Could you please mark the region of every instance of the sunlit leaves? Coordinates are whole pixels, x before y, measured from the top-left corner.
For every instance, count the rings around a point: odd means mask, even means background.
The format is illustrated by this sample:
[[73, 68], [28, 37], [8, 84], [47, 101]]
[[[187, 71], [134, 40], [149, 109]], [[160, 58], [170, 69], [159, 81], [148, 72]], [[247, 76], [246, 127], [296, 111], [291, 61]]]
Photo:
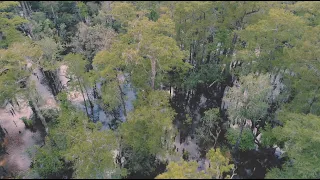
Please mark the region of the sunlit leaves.
[[284, 142], [284, 149], [283, 149], [291, 160], [285, 163], [283, 170], [274, 169], [269, 173], [267, 174], [267, 178], [293, 178], [291, 177], [300, 178], [311, 178], [311, 179], [319, 177], [320, 170], [319, 166], [320, 162], [319, 158], [319, 150], [318, 152], [320, 141], [319, 136], [320, 120], [318, 116], [310, 115], [297, 114], [288, 112], [283, 112], [279, 117], [280, 120], [284, 122], [283, 127], [278, 127], [272, 130], [278, 140]]

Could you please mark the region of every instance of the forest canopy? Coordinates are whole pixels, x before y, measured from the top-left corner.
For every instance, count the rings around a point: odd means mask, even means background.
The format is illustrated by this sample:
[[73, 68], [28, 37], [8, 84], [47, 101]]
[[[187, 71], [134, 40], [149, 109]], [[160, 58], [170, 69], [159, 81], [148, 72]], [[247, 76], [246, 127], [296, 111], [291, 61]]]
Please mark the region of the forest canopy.
[[[0, 7], [0, 178], [111, 178], [199, 179], [250, 178], [320, 178], [320, 133], [320, 2], [305, 1], [114, 1], [1, 1]], [[19, 149], [29, 156], [23, 161], [26, 165], [24, 171], [11, 165], [12, 147]], [[28, 133], [39, 134], [40, 139], [28, 148], [17, 147], [10, 139], [26, 141]], [[10, 129], [8, 124], [13, 122], [16, 129]], [[17, 126], [15, 118], [24, 125]]]

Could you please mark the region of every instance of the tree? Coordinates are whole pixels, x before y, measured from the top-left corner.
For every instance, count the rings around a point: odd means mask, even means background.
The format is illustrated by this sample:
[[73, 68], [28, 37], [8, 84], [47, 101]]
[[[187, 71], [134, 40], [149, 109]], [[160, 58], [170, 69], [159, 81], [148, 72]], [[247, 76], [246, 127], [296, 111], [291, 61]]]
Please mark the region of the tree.
[[42, 177], [48, 177], [47, 175], [51, 173], [56, 173], [66, 167], [66, 163], [71, 163], [74, 171], [73, 178], [114, 178], [124, 174], [125, 171], [120, 170], [118, 166], [114, 162], [114, 156], [113, 151], [118, 149], [118, 144], [113, 132], [109, 131], [101, 131], [101, 123], [95, 124], [87, 121], [84, 114], [76, 109], [67, 99], [67, 94], [63, 93], [58, 95], [58, 97], [61, 102], [60, 110], [58, 118], [50, 122], [51, 128], [48, 135], [47, 142], [40, 150], [39, 154], [34, 161], [36, 161], [34, 169], [35, 170], [41, 173]]
[[283, 149], [285, 152], [285, 156], [289, 156], [289, 161], [286, 162], [281, 169], [281, 170], [277, 168], [271, 169], [271, 171], [267, 173], [266, 178], [308, 178], [312, 179], [315, 178], [319, 178], [320, 169], [319, 168], [320, 160], [315, 157], [319, 157], [319, 139], [317, 135], [320, 124], [319, 125], [320, 120], [319, 116], [311, 115], [312, 114], [307, 115], [294, 113], [284, 111], [280, 113], [278, 118], [284, 123], [283, 127], [277, 127], [271, 130], [276, 138], [278, 144], [284, 143]]
[[218, 139], [221, 132], [221, 128], [220, 126], [222, 122], [222, 120], [219, 113], [219, 109], [215, 108], [205, 111], [205, 116], [200, 119], [200, 123], [196, 130], [196, 140], [197, 138], [199, 142], [200, 140], [200, 144], [204, 145], [207, 147], [211, 145], [213, 145], [213, 147], [215, 147]]
[[[220, 179], [224, 178], [224, 172], [225, 173], [228, 173], [234, 166], [233, 164], [229, 164], [229, 158], [224, 156], [220, 150], [220, 148], [215, 149], [217, 150], [211, 149], [210, 149], [206, 156], [209, 159], [210, 163], [209, 169], [206, 171], [210, 176], [211, 178]], [[229, 174], [228, 176], [225, 177], [226, 179], [230, 178]]]
[[209, 178], [209, 176], [202, 171], [198, 172], [197, 173], [198, 163], [194, 161], [187, 162], [189, 161], [181, 161], [179, 162], [170, 162], [167, 167], [167, 171], [157, 176], [155, 179], [198, 179]]
[[[198, 163], [194, 161], [186, 161], [170, 162], [167, 167], [167, 171], [157, 176], [155, 179], [210, 179], [223, 179], [224, 177], [224, 173], [228, 173], [233, 167], [233, 164], [229, 164], [229, 159], [223, 155], [219, 148], [215, 149], [217, 150], [211, 149], [210, 149], [206, 156], [209, 160], [210, 161], [210, 165], [207, 169], [199, 171], [198, 168]], [[230, 178], [230, 176], [229, 175], [224, 178]]]
[[[174, 25], [171, 19], [166, 15], [161, 15], [159, 19], [156, 22], [150, 21], [145, 16], [130, 23], [130, 27], [127, 34], [122, 37], [129, 44], [124, 51], [124, 57], [126, 62], [131, 62], [132, 69], [132, 81], [140, 88], [147, 88], [149, 85], [154, 91], [163, 79], [161, 76], [170, 71], [177, 72], [182, 72], [189, 68], [190, 66], [182, 61], [184, 54], [176, 44], [176, 41], [171, 37], [174, 33]], [[141, 66], [143, 67], [143, 71], [141, 71]]]
[[91, 108], [91, 112], [93, 117], [93, 105], [87, 92], [86, 85], [88, 82], [84, 81], [87, 80], [85, 76], [86, 76], [86, 68], [85, 68], [88, 62], [85, 59], [83, 55], [70, 53], [64, 57], [64, 61], [68, 64], [68, 73], [71, 74], [71, 78], [73, 79], [72, 76], [74, 76], [75, 81], [73, 82], [77, 84], [73, 86], [79, 89], [80, 89], [84, 102], [85, 109], [89, 120], [90, 120], [90, 117], [89, 112], [87, 107], [87, 103], [84, 93], [85, 91], [87, 95], [87, 100], [89, 101]]
[[[122, 144], [128, 147], [141, 156], [138, 158], [142, 160], [147, 159], [144, 157], [156, 156], [156, 155], [164, 157], [171, 148], [172, 150], [173, 142], [173, 130], [172, 123], [175, 113], [173, 109], [169, 106], [168, 93], [161, 91], [152, 91], [146, 94], [141, 92], [140, 96], [138, 97], [138, 101], [134, 111], [128, 114], [128, 120], [121, 124], [119, 131], [121, 135], [122, 139]], [[141, 163], [137, 165], [128, 167], [128, 171], [132, 173], [135, 171], [139, 171], [145, 173], [143, 174], [148, 174], [154, 170], [152, 169], [137, 169], [137, 167], [143, 167]], [[151, 166], [154, 162], [150, 162]], [[142, 163], [141, 161], [138, 162]]]
[[50, 140], [46, 136], [46, 144], [43, 148], [37, 147], [35, 156], [33, 160], [33, 166], [32, 170], [40, 175], [40, 177], [49, 177], [53, 175], [58, 175], [62, 170], [66, 168], [65, 164], [62, 160], [61, 161], [62, 157], [59, 151], [52, 145]]
[[89, 26], [82, 22], [80, 22], [77, 27], [78, 29], [75, 36], [72, 38], [72, 42], [69, 46], [73, 47], [73, 51], [74, 53], [78, 53], [84, 55], [91, 65], [93, 59], [97, 52], [109, 49], [114, 37], [116, 36], [115, 32], [110, 28], [106, 28], [101, 25], [96, 25], [92, 27]]
[[20, 17], [16, 14], [14, 13], [14, 9], [20, 4], [16, 1], [2, 1], [0, 4], [0, 48], [6, 48], [12, 44], [14, 42], [21, 41], [25, 40], [21, 32], [19, 32], [16, 28], [20, 25], [27, 22], [28, 21]]
[[[29, 81], [29, 76], [31, 75], [32, 65], [36, 65], [36, 63], [31, 63], [33, 59], [34, 60], [40, 57], [41, 50], [37, 47], [32, 45], [30, 42], [27, 41], [22, 43], [15, 43], [10, 46], [8, 50], [1, 50], [3, 56], [0, 57], [2, 63], [4, 68], [2, 70], [0, 77], [0, 82], [3, 86], [2, 85], [3, 90], [1, 89], [2, 92], [0, 96], [0, 101], [5, 102], [7, 101], [12, 102], [12, 100], [16, 100], [16, 96], [21, 96], [30, 102], [30, 104], [34, 113], [37, 114], [46, 130], [47, 133], [48, 127], [46, 122], [42, 115], [38, 106], [35, 99], [36, 93], [33, 82]], [[27, 56], [30, 59], [31, 67], [27, 67], [28, 62], [26, 59]]]
[[[122, 88], [123, 83], [119, 80], [121, 75], [124, 75], [122, 70], [125, 66], [123, 59], [121, 57], [121, 52], [123, 45], [118, 41], [113, 44], [111, 49], [107, 52], [106, 50], [98, 52], [93, 61], [93, 65], [101, 75], [98, 77], [104, 77], [102, 89], [102, 93], [101, 93], [104, 103], [109, 105], [107, 109], [111, 110], [117, 107], [122, 104], [124, 114], [126, 117], [126, 110], [124, 98], [124, 94]], [[100, 79], [102, 78], [98, 78], [97, 81]]]
[[228, 142], [232, 145], [237, 145], [238, 143], [239, 150], [243, 152], [248, 150], [252, 150], [255, 149], [255, 137], [253, 134], [251, 129], [247, 128], [243, 128], [242, 133], [240, 138], [239, 136], [241, 129], [237, 128], [236, 129], [230, 128], [227, 131], [226, 138]]
[[229, 103], [228, 110], [229, 119], [232, 124], [242, 123], [245, 119], [253, 121], [253, 124], [264, 118], [267, 114], [268, 105], [271, 93], [272, 88], [271, 83], [269, 79], [270, 75], [268, 74], [264, 74], [256, 75], [250, 74], [240, 78], [240, 83], [235, 85], [229, 90], [223, 100]]
[[[272, 87], [271, 83], [269, 79], [270, 75], [268, 74], [261, 74], [255, 77], [252, 73], [248, 75], [240, 78], [240, 84], [236, 84], [228, 91], [226, 95], [223, 99], [228, 105], [227, 112], [229, 116], [228, 118], [231, 123], [240, 125], [241, 130], [237, 141], [235, 145], [235, 152], [239, 145], [240, 141], [246, 121], [249, 120], [252, 122], [252, 127], [251, 125], [252, 134], [255, 127], [256, 129], [258, 124], [263, 125], [265, 119], [268, 114], [269, 103], [271, 102], [271, 95]], [[259, 133], [256, 132], [254, 140]]]
[[113, 2], [111, 5], [111, 13], [115, 20], [120, 21], [120, 27], [124, 27], [125, 28], [127, 27], [129, 22], [135, 19], [136, 13], [135, 6], [134, 8], [133, 4], [125, 2]]
[[39, 66], [40, 70], [48, 82], [52, 82], [53, 83], [49, 83], [52, 93], [55, 97], [58, 94], [62, 87], [60, 82], [57, 76], [58, 73], [57, 70], [59, 68], [59, 64], [60, 64], [58, 60], [60, 60], [59, 54], [62, 50], [62, 46], [60, 42], [57, 42], [53, 39], [48, 37], [44, 37], [44, 38], [38, 41], [36, 41], [36, 44], [42, 49], [42, 53], [41, 60], [38, 61], [37, 65]]
[[[286, 55], [284, 49], [289, 49], [295, 46], [303, 34], [304, 30], [306, 26], [306, 22], [300, 17], [296, 16], [292, 13], [281, 8], [273, 8], [269, 10], [267, 15], [257, 22], [247, 26], [245, 29], [237, 31], [242, 41], [246, 41], [246, 48], [239, 48], [239, 60], [246, 61], [257, 61], [257, 63], [252, 63], [253, 70], [264, 71], [269, 71], [273, 70], [274, 66], [280, 67], [285, 65], [282, 61], [289, 57], [282, 55]], [[293, 31], [291, 30], [296, 29]]]

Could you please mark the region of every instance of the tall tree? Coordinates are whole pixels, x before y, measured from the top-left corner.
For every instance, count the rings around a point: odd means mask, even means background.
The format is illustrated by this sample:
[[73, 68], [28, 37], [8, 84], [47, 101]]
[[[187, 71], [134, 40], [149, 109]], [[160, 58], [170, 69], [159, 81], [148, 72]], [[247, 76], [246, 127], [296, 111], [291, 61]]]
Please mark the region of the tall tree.
[[90, 67], [92, 62], [92, 61], [97, 52], [104, 50], [109, 49], [114, 37], [115, 37], [116, 33], [110, 28], [106, 28], [99, 24], [92, 27], [85, 24], [86, 23], [80, 22], [77, 27], [78, 29], [75, 35], [72, 39], [72, 43], [69, 45], [74, 48], [73, 49], [73, 53], [78, 53], [84, 55], [89, 62]]
[[[120, 133], [123, 139], [123, 144], [129, 147], [135, 152], [141, 156], [138, 162], [134, 162], [127, 160], [132, 163], [128, 169], [131, 173], [138, 171], [148, 174], [155, 169], [141, 169], [138, 167], [145, 167], [142, 163], [150, 163], [151, 168], [154, 162], [142, 162], [150, 155], [154, 156], [158, 155], [159, 156], [166, 157], [167, 153], [172, 149], [173, 143], [173, 131], [172, 122], [175, 115], [174, 110], [170, 107], [169, 102], [168, 93], [161, 91], [152, 91], [146, 94], [142, 92], [138, 98], [138, 105], [133, 112], [128, 113], [128, 120], [120, 125]], [[132, 156], [128, 158], [133, 158]]]
[[[158, 89], [158, 87], [163, 80], [163, 76], [168, 72], [173, 70], [174, 72], [184, 71], [189, 68], [188, 64], [183, 62], [184, 54], [177, 45], [175, 40], [171, 37], [174, 35], [174, 24], [168, 15], [164, 14], [155, 22], [147, 19], [149, 18], [143, 17], [137, 19], [130, 23], [130, 27], [127, 34], [122, 37], [129, 44], [124, 51], [124, 54], [126, 62], [132, 62], [132, 79], [139, 88], [151, 87], [151, 89]], [[141, 71], [141, 66], [143, 67], [143, 71]]]
[[196, 130], [196, 138], [199, 142], [200, 144], [205, 146], [207, 147], [213, 145], [213, 147], [215, 147], [217, 143], [219, 136], [222, 130], [221, 126], [222, 120], [219, 113], [219, 109], [215, 108], [207, 111], [205, 111], [205, 113], [204, 117], [201, 118], [200, 123]]
[[[79, 89], [82, 95], [84, 102], [85, 109], [89, 120], [91, 119], [89, 114], [87, 102], [88, 101], [89, 105], [90, 103], [92, 116], [93, 116], [93, 102], [91, 102], [89, 94], [88, 95], [86, 85], [88, 84], [86, 76], [87, 76], [86, 71], [86, 66], [88, 62], [85, 59], [83, 55], [70, 53], [64, 57], [64, 61], [68, 64], [68, 74], [72, 75], [70, 77], [70, 78], [75, 80], [73, 81], [74, 85], [70, 87], [74, 87], [78, 90]], [[87, 100], [85, 97], [85, 92], [87, 96]]]
[[[228, 118], [231, 124], [236, 124], [240, 125], [241, 130], [237, 141], [235, 145], [235, 152], [239, 145], [240, 141], [243, 131], [245, 125], [248, 120], [252, 122], [252, 127], [251, 125], [252, 132], [259, 124], [263, 124], [265, 119], [268, 112], [269, 105], [271, 94], [272, 86], [269, 77], [271, 76], [268, 74], [261, 74], [257, 76], [250, 74], [240, 78], [240, 83], [235, 85], [229, 90], [224, 98], [225, 103], [227, 103], [228, 107], [227, 112], [229, 116]], [[256, 136], [259, 134], [251, 134]]]
[[[124, 62], [121, 56], [122, 55], [121, 51], [124, 46], [118, 41], [113, 44], [111, 49], [107, 52], [106, 50], [98, 52], [93, 61], [94, 68], [96, 67], [100, 75], [99, 77], [104, 77], [102, 91], [102, 98], [105, 104], [108, 104], [109, 110], [111, 110], [117, 107], [122, 103], [123, 112], [126, 117], [126, 110], [125, 103], [124, 99], [125, 99], [122, 86], [125, 82], [120, 81], [120, 76], [124, 76], [123, 70], [125, 66]], [[98, 82], [101, 78], [97, 79]]]
[[273, 135], [276, 139], [276, 143], [279, 144], [284, 143], [283, 149], [285, 152], [284, 156], [287, 156], [291, 159], [285, 163], [281, 170], [277, 168], [271, 169], [271, 171], [267, 173], [266, 178], [308, 178], [312, 179], [315, 178], [319, 178], [319, 174], [320, 170], [319, 168], [320, 160], [316, 157], [319, 157], [319, 139], [317, 135], [319, 132], [318, 130], [320, 126], [319, 122], [319, 116], [311, 115], [312, 114], [306, 115], [300, 114], [284, 111], [279, 114], [279, 119], [284, 123], [283, 127], [277, 127], [272, 130]]
[[22, 24], [28, 22], [27, 20], [19, 16], [14, 10], [19, 6], [19, 2], [15, 1], [2, 1], [0, 4], [0, 48], [6, 48], [12, 44], [14, 42], [18, 41], [22, 41], [24, 38], [22, 34], [22, 33], [17, 30], [17, 27]]

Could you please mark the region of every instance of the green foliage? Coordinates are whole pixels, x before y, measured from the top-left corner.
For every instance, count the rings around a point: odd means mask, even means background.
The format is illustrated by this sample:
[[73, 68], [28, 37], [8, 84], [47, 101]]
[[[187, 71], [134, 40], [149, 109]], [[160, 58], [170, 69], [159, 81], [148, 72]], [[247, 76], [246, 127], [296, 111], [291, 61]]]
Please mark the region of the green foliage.
[[[169, 162], [168, 166], [167, 167], [167, 171], [157, 176], [155, 179], [213, 179], [211, 178], [218, 179], [222, 179], [224, 174], [229, 172], [233, 167], [233, 164], [229, 164], [229, 159], [222, 154], [219, 148], [215, 149], [217, 150], [211, 149], [210, 149], [206, 156], [209, 160], [211, 165], [209, 168], [204, 171], [198, 171], [198, 163], [194, 161], [187, 161]], [[230, 176], [229, 175], [224, 178], [230, 178]]]
[[180, 50], [172, 36], [174, 33], [174, 22], [166, 15], [162, 15], [156, 22], [149, 21], [145, 16], [130, 23], [130, 26], [126, 35], [121, 38], [129, 44], [124, 47], [123, 57], [130, 66], [127, 68], [131, 68], [132, 80], [136, 87], [146, 89], [151, 83], [151, 88], [154, 89], [159, 86], [161, 82], [165, 83], [162, 78], [169, 72], [177, 73], [184, 72], [190, 68], [190, 65], [182, 61], [185, 55], [183, 51]]
[[[100, 124], [93, 124], [92, 122], [88, 122], [84, 114], [78, 111], [66, 100], [66, 95], [61, 94], [59, 98], [62, 104], [60, 112], [58, 117], [55, 121], [56, 123], [51, 124], [52, 128], [50, 129], [47, 142], [49, 141], [42, 149], [38, 157], [35, 160], [41, 162], [34, 169], [39, 172], [39, 167], [43, 178], [46, 177], [50, 174], [58, 172], [66, 162], [72, 162], [74, 171], [73, 177], [78, 178], [110, 178], [119, 173], [122, 174], [122, 171], [117, 170], [118, 168], [116, 164], [114, 164], [113, 151], [117, 149], [117, 141], [113, 133], [109, 131], [107, 132], [98, 130]], [[46, 168], [41, 169], [45, 164]], [[46, 155], [51, 152], [50, 156]]]
[[26, 118], [28, 117], [23, 117], [19, 119], [22, 120], [24, 123], [26, 128], [32, 128], [33, 126], [33, 120], [31, 119]]
[[[228, 173], [234, 166], [233, 164], [229, 164], [229, 158], [225, 156], [225, 155], [221, 153], [220, 148], [215, 149], [217, 150], [211, 149], [210, 149], [206, 156], [209, 160], [210, 162], [210, 166], [207, 172], [210, 176], [212, 178], [218, 179], [222, 179], [224, 173]], [[224, 178], [230, 179], [229, 178], [231, 177], [229, 175]]]
[[34, 157], [33, 170], [38, 173], [41, 177], [49, 177], [53, 175], [59, 174], [59, 172], [66, 168], [64, 162], [62, 161], [62, 157], [59, 151], [55, 148], [50, 145], [50, 140], [48, 137], [46, 140], [46, 144], [44, 147], [40, 148], [38, 146], [36, 156]]
[[109, 49], [113, 40], [116, 35], [114, 31], [110, 28], [106, 28], [99, 24], [94, 26], [89, 26], [82, 22], [80, 22], [77, 26], [77, 30], [74, 37], [72, 37], [72, 41], [70, 45], [73, 49], [73, 52], [81, 54], [85, 56], [89, 61], [90, 62], [92, 62], [92, 60], [98, 51]]
[[229, 120], [233, 123], [240, 123], [244, 121], [244, 119], [249, 119], [255, 123], [263, 119], [267, 115], [267, 111], [269, 107], [270, 98], [269, 98], [271, 94], [272, 86], [269, 79], [270, 75], [268, 74], [261, 74], [257, 76], [252, 74], [248, 75], [240, 78], [240, 84], [234, 86], [228, 91], [226, 96], [224, 97], [224, 101], [230, 103], [228, 107]]
[[181, 161], [179, 162], [170, 162], [168, 166], [167, 167], [167, 172], [164, 173], [157, 176], [155, 179], [200, 179], [207, 178], [210, 177], [203, 172], [204, 171], [198, 172], [197, 173], [198, 163], [194, 161], [187, 162], [189, 161]]
[[38, 56], [39, 51], [35, 48], [33, 46], [30, 42], [26, 41], [22, 43], [14, 43], [7, 49], [0, 49], [0, 64], [1, 70], [0, 79], [0, 91], [1, 89], [0, 98], [0, 103], [3, 104], [6, 100], [13, 99], [16, 95], [20, 95], [25, 96], [25, 88], [23, 88], [26, 83], [28, 76], [32, 73], [25, 68], [27, 64], [25, 57], [28, 56], [32, 60]]
[[267, 125], [263, 128], [265, 129], [261, 131], [262, 136], [261, 140], [261, 144], [265, 147], [272, 147], [277, 143], [277, 139], [274, 133], [272, 133], [272, 128], [270, 124], [265, 124]]
[[203, 146], [209, 147], [214, 144], [215, 144], [219, 135], [221, 131], [220, 124], [222, 123], [222, 119], [220, 116], [219, 109], [215, 108], [205, 111], [205, 115], [201, 118], [199, 124], [196, 129], [195, 137], [199, 143], [201, 145], [205, 145]]
[[84, 56], [83, 56], [79, 54], [70, 53], [64, 57], [64, 63], [65, 61], [68, 65], [68, 72], [69, 72], [77, 77], [82, 77], [86, 70], [86, 68], [85, 68], [88, 62], [85, 60]]
[[192, 89], [196, 88], [198, 84], [205, 84], [209, 86], [212, 82], [219, 83], [224, 82], [226, 77], [222, 70], [221, 66], [218, 64], [208, 64], [204, 65], [201, 65], [194, 71], [190, 73], [190, 74], [185, 81], [185, 85], [187, 89]]
[[160, 153], [163, 150], [167, 149], [170, 144], [170, 131], [172, 131], [172, 121], [175, 113], [168, 103], [168, 96], [166, 92], [160, 91], [152, 91], [143, 99], [139, 99], [141, 100], [138, 107], [136, 107], [134, 111], [128, 115], [128, 121], [120, 126], [124, 142], [129, 145], [135, 150], [142, 150], [149, 153], [154, 154]]
[[97, 70], [99, 73], [99, 78], [102, 77], [105, 79], [101, 89], [103, 102], [108, 105], [108, 110], [110, 110], [114, 109], [120, 105], [121, 101], [121, 85], [124, 84], [120, 82], [119, 77], [122, 73], [121, 70], [125, 66], [124, 62], [121, 58], [121, 54], [120, 50], [122, 49], [122, 45], [118, 42], [114, 42], [111, 49], [108, 51], [103, 50], [97, 53], [93, 60], [93, 65]]
[[88, 16], [88, 8], [85, 3], [81, 2], [79, 2], [78, 1], [77, 6], [79, 9], [81, 17], [84, 18], [87, 16]]
[[62, 44], [61, 46], [60, 42], [57, 42], [53, 39], [48, 37], [45, 37], [39, 41], [36, 42], [39, 47], [41, 47], [43, 55], [42, 54], [42, 58], [43, 60], [39, 62], [39, 65], [45, 69], [43, 70], [54, 70], [58, 68], [58, 66], [59, 54], [62, 48]]
[[293, 113], [287, 112], [282, 112], [278, 118], [284, 123], [283, 127], [277, 127], [272, 130], [272, 132], [278, 141], [284, 142], [284, 146], [283, 149], [286, 153], [290, 160], [284, 166], [282, 170], [277, 169], [273, 169], [265, 176], [268, 178], [309, 178], [311, 179], [319, 177], [319, 173], [320, 171], [319, 166], [320, 162], [318, 158], [319, 156], [319, 139], [318, 137], [320, 125], [320, 117], [311, 114], [307, 115]]
[[148, 20], [157, 21], [160, 16], [159, 15], [153, 8], [152, 10], [151, 8], [150, 13], [148, 13], [147, 17], [150, 19]]
[[114, 2], [116, 3], [112, 3], [111, 8], [111, 13], [117, 21], [120, 21], [122, 27], [123, 26], [125, 27], [129, 24], [127, 23], [131, 21], [135, 18], [136, 12], [135, 13], [135, 8], [131, 3], [121, 2]]
[[[138, 106], [136, 106], [134, 111], [128, 114], [128, 120], [120, 125], [120, 133], [123, 139], [123, 143], [131, 148], [135, 152], [136, 156], [142, 159], [147, 159], [151, 156], [161, 155], [165, 155], [168, 150], [172, 149], [173, 141], [173, 131], [172, 122], [175, 115], [174, 110], [170, 107], [168, 99], [168, 93], [161, 91], [152, 91], [147, 94], [139, 97], [138, 98]], [[136, 171], [141, 171], [147, 174], [150, 173], [148, 169], [137, 169], [137, 167], [146, 167], [141, 164], [138, 166], [134, 167], [129, 167], [129, 172]]]
[[[240, 143], [240, 151], [247, 151], [255, 148], [252, 129], [257, 128], [257, 133], [262, 133], [259, 148], [271, 148], [276, 144], [286, 151], [284, 156], [289, 159], [281, 168], [273, 168], [267, 173], [266, 178], [319, 178], [319, 140], [318, 136], [320, 108], [320, 66], [319, 59], [320, 25], [319, 2], [222, 2], [195, 2], [127, 2], [43, 1], [39, 2], [23, 1], [2, 1], [0, 5], [0, 105], [15, 99], [25, 99], [35, 103], [35, 83], [30, 81], [31, 71], [38, 68], [55, 73], [61, 64], [66, 64], [68, 68], [69, 87], [82, 90], [82, 94], [90, 92], [95, 82], [101, 84], [99, 91], [99, 99], [90, 100], [90, 104], [97, 102], [107, 111], [116, 113], [121, 105], [125, 106], [125, 94], [121, 91], [124, 84], [131, 83], [139, 96], [134, 104], [135, 109], [126, 115], [126, 122], [121, 123], [118, 130], [102, 131], [102, 124], [89, 122], [85, 115], [77, 110], [68, 100], [66, 91], [57, 96], [59, 109], [42, 109], [38, 111], [46, 120], [50, 128], [46, 138], [45, 145], [37, 150], [32, 169], [27, 177], [39, 177], [46, 178], [59, 175], [68, 169], [67, 164], [74, 169], [73, 178], [123, 178], [127, 175], [152, 175], [160, 162], [167, 158], [173, 148], [173, 120], [176, 114], [169, 104], [169, 94], [159, 89], [174, 88], [172, 102], [187, 90], [192, 103], [198, 96], [198, 87], [205, 88], [204, 92], [211, 91], [213, 83], [221, 92], [230, 82], [229, 75], [239, 80], [226, 93], [222, 100], [227, 108], [226, 114], [230, 124], [237, 124], [241, 127], [236, 129], [229, 128], [225, 136], [229, 144], [235, 145], [240, 134], [240, 129], [247, 120], [251, 120], [253, 126], [244, 128]], [[226, 156], [218, 149], [208, 151], [207, 157], [211, 161], [211, 167], [204, 172], [197, 172], [196, 162], [169, 162], [166, 172], [156, 178], [229, 178], [228, 174], [233, 167]], [[197, 125], [195, 134], [200, 150], [207, 151], [207, 147], [215, 147], [224, 123], [218, 109], [207, 109]], [[113, 154], [117, 149], [126, 161], [120, 166], [115, 162]], [[27, 127], [31, 127], [37, 116], [33, 115], [29, 120], [25, 117], [21, 119]], [[190, 112], [186, 113], [185, 127], [195, 123], [191, 118], [193, 107]], [[273, 74], [281, 75], [276, 88], [271, 85]], [[275, 127], [277, 119], [285, 124], [281, 127]], [[280, 88], [280, 95], [273, 97]], [[220, 104], [220, 98], [212, 101]], [[187, 150], [183, 156], [187, 160]]]
[[24, 19], [17, 15], [15, 10], [19, 4], [17, 1], [2, 1], [0, 4], [0, 48], [6, 48], [15, 42], [20, 42], [24, 40], [24, 38], [22, 34], [16, 28], [20, 25], [27, 22], [28, 21]]
[[[239, 145], [239, 149], [242, 151], [250, 150], [255, 149], [254, 139], [252, 131], [248, 128], [244, 128], [242, 134]], [[229, 128], [227, 132], [226, 138], [229, 143], [233, 145], [235, 145], [238, 139], [240, 133], [240, 129], [238, 127], [237, 129]]]

